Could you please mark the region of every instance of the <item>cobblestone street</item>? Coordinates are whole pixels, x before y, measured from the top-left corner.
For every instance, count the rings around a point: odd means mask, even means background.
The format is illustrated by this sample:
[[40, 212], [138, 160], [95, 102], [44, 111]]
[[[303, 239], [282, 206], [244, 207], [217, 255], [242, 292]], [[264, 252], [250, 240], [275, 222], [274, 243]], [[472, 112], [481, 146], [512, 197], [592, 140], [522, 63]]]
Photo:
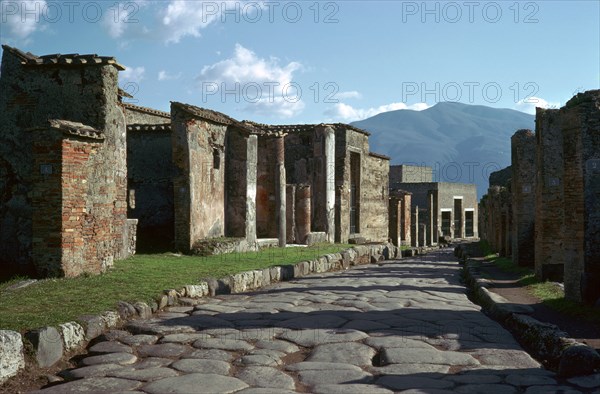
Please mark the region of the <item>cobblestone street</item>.
[[422, 392], [506, 393], [519, 392], [533, 393], [586, 390], [586, 378], [560, 381], [525, 352], [508, 332], [482, 312], [480, 307], [469, 300], [460, 278], [460, 266], [447, 248], [423, 256], [352, 268], [346, 271], [308, 276], [268, 287], [263, 291], [202, 299], [196, 307], [172, 307], [151, 319], [131, 321], [123, 330], [113, 330], [104, 335], [105, 341], [95, 343], [81, 360], [81, 367], [61, 373], [70, 381], [39, 391], [45, 393], [66, 393], [86, 391], [114, 393], [135, 391], [149, 393], [285, 393], [300, 392], [323, 393], [387, 393], [418, 389]]

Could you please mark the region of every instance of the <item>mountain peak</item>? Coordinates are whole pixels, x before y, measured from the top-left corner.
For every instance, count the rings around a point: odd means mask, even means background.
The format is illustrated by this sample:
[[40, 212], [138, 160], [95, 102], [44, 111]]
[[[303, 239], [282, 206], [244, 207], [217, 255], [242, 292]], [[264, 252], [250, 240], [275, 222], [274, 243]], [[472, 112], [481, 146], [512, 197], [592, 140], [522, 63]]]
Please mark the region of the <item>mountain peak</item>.
[[477, 185], [479, 197], [487, 191], [489, 174], [510, 165], [510, 138], [518, 129], [534, 129], [535, 116], [509, 109], [500, 109], [479, 105], [473, 105], [456, 102], [441, 102], [423, 111], [415, 111], [399, 110], [382, 113], [367, 119], [350, 123], [371, 133], [370, 142], [371, 150], [390, 156], [392, 164], [409, 163], [432, 166], [434, 171], [434, 180], [440, 182], [452, 182], [473, 183]]

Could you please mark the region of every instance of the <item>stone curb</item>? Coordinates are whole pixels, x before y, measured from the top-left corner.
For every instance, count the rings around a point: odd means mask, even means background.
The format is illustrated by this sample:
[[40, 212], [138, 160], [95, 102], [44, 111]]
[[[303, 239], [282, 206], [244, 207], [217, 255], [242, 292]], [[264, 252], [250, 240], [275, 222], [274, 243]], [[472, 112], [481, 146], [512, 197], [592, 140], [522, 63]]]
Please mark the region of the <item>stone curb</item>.
[[273, 266], [263, 269], [240, 272], [221, 279], [208, 279], [197, 284], [184, 286], [180, 289], [166, 289], [150, 304], [139, 302], [132, 304], [122, 301], [118, 302], [116, 311], [107, 311], [100, 315], [85, 315], [78, 318], [76, 322], [68, 322], [55, 327], [44, 327], [26, 332], [23, 336], [16, 331], [0, 330], [0, 385], [26, 367], [26, 361], [24, 355], [24, 343], [30, 344], [34, 354], [34, 358], [39, 367], [51, 367], [65, 355], [82, 347], [108, 329], [114, 328], [127, 321], [138, 318], [146, 318], [168, 306], [197, 304], [201, 298], [224, 294], [238, 293], [261, 288], [277, 282], [290, 280], [314, 273], [321, 273], [348, 269], [351, 266], [377, 263], [383, 260], [402, 258], [398, 248], [390, 243], [371, 245], [358, 245], [337, 253], [324, 255], [315, 259], [287, 265]]
[[[479, 275], [475, 261], [466, 259], [463, 271], [465, 280], [477, 301], [491, 316], [504, 325], [526, 350], [550, 369], [555, 370], [559, 376], [569, 377], [593, 374], [600, 365], [600, 356], [594, 349], [571, 338], [563, 331], [553, 324], [541, 322], [527, 315], [533, 313], [533, 309], [526, 305], [513, 304], [503, 297], [488, 290], [491, 282]], [[584, 364], [578, 355], [573, 356], [573, 353], [583, 354], [586, 360]], [[572, 363], [578, 363], [574, 367]]]

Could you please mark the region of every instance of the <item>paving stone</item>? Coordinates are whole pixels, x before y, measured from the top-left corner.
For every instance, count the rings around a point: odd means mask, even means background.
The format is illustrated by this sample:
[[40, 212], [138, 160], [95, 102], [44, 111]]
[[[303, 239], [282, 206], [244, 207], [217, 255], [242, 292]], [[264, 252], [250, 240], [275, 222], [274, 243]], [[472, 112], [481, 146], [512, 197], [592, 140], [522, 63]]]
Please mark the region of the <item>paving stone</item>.
[[147, 344], [155, 344], [159, 337], [155, 335], [151, 335], [141, 334], [139, 335], [134, 335], [126, 337], [118, 340], [123, 343], [132, 346], [137, 346]]
[[261, 340], [255, 343], [256, 348], [270, 349], [287, 353], [294, 353], [300, 350], [299, 349], [298, 346], [289, 342], [280, 340]]
[[413, 339], [402, 336], [396, 335], [392, 335], [388, 336], [376, 337], [371, 337], [367, 338], [364, 342], [368, 345], [373, 347], [377, 349], [386, 348], [406, 348], [435, 349], [434, 347], [423, 341]]
[[236, 378], [223, 376], [215, 374], [208, 374], [195, 373], [176, 377], [162, 379], [148, 384], [143, 387], [144, 391], [151, 394], [186, 394], [199, 392], [212, 393], [233, 393], [248, 387], [246, 383]]
[[572, 394], [581, 394], [582, 392], [573, 388], [574, 387], [567, 386], [545, 385], [538, 385], [536, 386], [530, 386], [525, 390], [525, 394], [546, 394], [551, 393]]
[[226, 362], [222, 361], [205, 359], [183, 359], [173, 363], [171, 367], [176, 369], [179, 371], [187, 373], [206, 373], [222, 375], [229, 375], [230, 369], [230, 364]]
[[319, 385], [312, 388], [311, 391], [316, 394], [393, 394], [393, 391], [384, 388], [376, 385], [366, 384], [337, 384], [333, 385]]
[[168, 358], [151, 357], [147, 357], [142, 359], [135, 363], [130, 366], [136, 369], [140, 369], [155, 368], [167, 366], [173, 362], [173, 360]]
[[178, 373], [170, 368], [158, 367], [156, 368], [151, 368], [135, 370], [115, 370], [108, 373], [107, 376], [119, 378], [130, 379], [140, 381], [154, 381], [160, 379], [171, 377], [178, 376]]
[[367, 333], [351, 329], [309, 329], [305, 330], [289, 330], [280, 335], [279, 338], [284, 339], [304, 347], [313, 347], [322, 344], [345, 342], [353, 342], [361, 340], [368, 337]]
[[137, 361], [137, 357], [135, 355], [128, 353], [110, 353], [108, 354], [99, 355], [95, 356], [87, 357], [82, 360], [82, 364], [88, 366], [102, 364], [112, 364], [129, 365], [134, 363]]
[[186, 314], [193, 311], [194, 309], [194, 307], [188, 306], [172, 306], [174, 307], [169, 307], [165, 308], [165, 311], [175, 313], [182, 313]]
[[[527, 386], [540, 385], [557, 384], [556, 380], [552, 378], [547, 376], [531, 375], [525, 374], [516, 374], [508, 375], [505, 379], [506, 383], [515, 386]], [[600, 380], [599, 385], [600, 387]]]
[[259, 366], [277, 366], [282, 364], [280, 357], [274, 357], [270, 355], [246, 355], [235, 361], [235, 363], [239, 365], [250, 366], [254, 365]]
[[33, 393], [53, 394], [90, 393], [113, 393], [119, 391], [124, 391], [133, 390], [139, 387], [143, 383], [133, 380], [105, 377], [94, 377], [87, 379], [82, 379], [50, 387]]
[[298, 377], [301, 383], [305, 385], [312, 386], [334, 384], [359, 383], [372, 383], [372, 375], [361, 370], [342, 369], [338, 370], [331, 369], [326, 371], [324, 374], [322, 370], [303, 370], [298, 372]]
[[469, 385], [466, 385], [455, 388], [455, 392], [473, 394], [477, 393], [494, 394], [508, 394], [517, 393], [517, 389], [513, 386], [501, 384], [473, 384]]
[[160, 339], [160, 343], [179, 343], [186, 344], [191, 343], [199, 339], [205, 339], [211, 337], [207, 334], [203, 333], [184, 333], [182, 334], [172, 334], [166, 335]]
[[165, 343], [167, 344], [143, 345], [138, 347], [137, 351], [140, 356], [149, 357], [157, 357], [161, 358], [178, 357], [192, 350], [190, 347], [181, 344], [173, 343]]
[[354, 329], [367, 332], [380, 330], [390, 328], [390, 326], [381, 322], [372, 321], [366, 320], [351, 320], [341, 328]]
[[283, 321], [279, 324], [283, 327], [298, 329], [316, 329], [320, 328], [325, 329], [336, 328], [340, 327], [346, 323], [347, 319], [342, 318], [338, 316], [332, 314], [330, 315], [311, 315], [299, 317]]
[[522, 350], [485, 349], [479, 349], [469, 353], [478, 359], [483, 366], [504, 366], [521, 369], [530, 368], [540, 368], [540, 364], [536, 361], [528, 354]]
[[434, 374], [446, 374], [450, 369], [450, 365], [432, 364], [428, 364], [417, 363], [413, 364], [391, 364], [386, 366], [380, 367], [375, 367], [371, 368], [375, 373], [382, 375], [410, 375], [419, 373]]
[[261, 387], [275, 388], [291, 390], [295, 389], [295, 383], [293, 378], [281, 371], [274, 368], [258, 366], [252, 366], [244, 369], [239, 373], [238, 372], [237, 377], [245, 382], [250, 386]]
[[366, 366], [372, 365], [372, 360], [376, 353], [374, 349], [361, 343], [347, 342], [349, 343], [341, 343], [320, 345], [314, 348], [307, 360], [307, 361], [320, 362], [338, 362]]
[[100, 365], [95, 365], [78, 368], [70, 370], [64, 370], [59, 373], [59, 375], [67, 380], [72, 380], [84, 378], [95, 377], [105, 377], [109, 373], [113, 371], [125, 369], [131, 370], [131, 368], [116, 364], [98, 364]]
[[582, 376], [569, 379], [568, 378], [568, 382], [584, 388], [596, 388], [600, 387], [600, 374], [594, 374], [592, 375]]
[[249, 388], [236, 392], [236, 394], [297, 394], [297, 392], [296, 391], [284, 390], [277, 388], [266, 388], [263, 387], [259, 388]]
[[193, 346], [196, 348], [210, 349], [211, 348], [216, 349], [238, 351], [244, 351], [251, 350], [254, 346], [245, 341], [233, 339], [219, 338], [207, 338], [205, 339], [200, 339], [194, 342]]
[[96, 344], [88, 349], [89, 353], [94, 354], [121, 353], [119, 352], [130, 353], [134, 353], [131, 347], [121, 343], [112, 341], [107, 341], [105, 342], [100, 342]]
[[314, 371], [325, 370], [323, 371], [337, 370], [362, 371], [362, 369], [356, 365], [345, 363], [313, 362], [305, 362], [307, 361], [288, 365], [284, 368], [289, 371]]
[[501, 376], [490, 374], [473, 374], [465, 373], [467, 374], [451, 375], [447, 376], [446, 379], [462, 384], [491, 384], [503, 382]]
[[396, 390], [417, 389], [450, 389], [454, 386], [453, 382], [443, 380], [424, 377], [404, 376], [384, 376], [376, 380], [376, 384]]
[[441, 351], [433, 349], [427, 349], [423, 348], [419, 349], [411, 348], [384, 348], [381, 355], [381, 361], [383, 365], [392, 364], [406, 364], [425, 363], [432, 364], [455, 365], [479, 365], [479, 362], [469, 354], [450, 351]]
[[223, 350], [217, 349], [199, 349], [192, 352], [183, 356], [183, 358], [209, 359], [228, 362], [232, 361], [236, 357], [231, 353]]

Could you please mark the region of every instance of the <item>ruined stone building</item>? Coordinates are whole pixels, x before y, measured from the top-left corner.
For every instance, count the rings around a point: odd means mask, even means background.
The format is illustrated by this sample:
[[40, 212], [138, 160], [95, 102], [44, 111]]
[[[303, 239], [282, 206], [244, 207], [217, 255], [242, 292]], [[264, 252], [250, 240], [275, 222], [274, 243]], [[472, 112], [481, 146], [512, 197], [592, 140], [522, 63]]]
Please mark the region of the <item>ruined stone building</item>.
[[[544, 280], [564, 281], [566, 299], [594, 304], [600, 298], [600, 151], [600, 89], [577, 94], [560, 109], [537, 109], [535, 134], [528, 130], [518, 130], [512, 138], [512, 174], [509, 189], [491, 189], [482, 201], [482, 210], [487, 212], [485, 219], [486, 237], [494, 250], [505, 256], [512, 256], [514, 261], [521, 265], [534, 265], [537, 278]], [[512, 237], [512, 242], [506, 241]]]
[[127, 257], [135, 246], [135, 221], [127, 221], [126, 120], [118, 96], [118, 72], [124, 69], [114, 58], [77, 54], [37, 56], [3, 45], [0, 85], [0, 261], [3, 275], [19, 272], [47, 276], [75, 276], [85, 272], [98, 273], [111, 266], [114, 260]]
[[287, 189], [287, 241], [296, 243], [334, 242], [346, 242], [353, 238], [363, 238], [370, 241], [385, 241], [388, 237], [388, 184], [389, 158], [369, 151], [368, 132], [346, 124], [294, 125], [264, 125], [251, 123], [262, 131], [285, 133], [284, 146]]
[[344, 242], [359, 237], [371, 241], [386, 241], [388, 237], [388, 186], [389, 158], [370, 152], [367, 132], [345, 124], [282, 126], [262, 125], [247, 121], [240, 122], [222, 113], [173, 101], [170, 113], [128, 103], [129, 95], [118, 88], [118, 72], [124, 69], [114, 58], [78, 54], [37, 56], [4, 46], [0, 84], [0, 260], [5, 275], [19, 272], [49, 276], [74, 276], [84, 273], [99, 273], [135, 251], [137, 239], [143, 251], [176, 250], [189, 253], [201, 241], [225, 237], [238, 238], [240, 248], [253, 250], [262, 245], [283, 245], [287, 243]]
[[474, 184], [468, 184], [444, 182], [433, 182], [433, 172], [431, 167], [406, 165], [390, 166], [390, 187], [391, 191], [400, 190], [411, 194], [410, 203], [412, 216], [410, 241], [413, 246], [420, 246], [437, 244], [440, 237], [448, 236], [453, 239], [458, 238], [478, 238], [478, 211], [476, 187]]

